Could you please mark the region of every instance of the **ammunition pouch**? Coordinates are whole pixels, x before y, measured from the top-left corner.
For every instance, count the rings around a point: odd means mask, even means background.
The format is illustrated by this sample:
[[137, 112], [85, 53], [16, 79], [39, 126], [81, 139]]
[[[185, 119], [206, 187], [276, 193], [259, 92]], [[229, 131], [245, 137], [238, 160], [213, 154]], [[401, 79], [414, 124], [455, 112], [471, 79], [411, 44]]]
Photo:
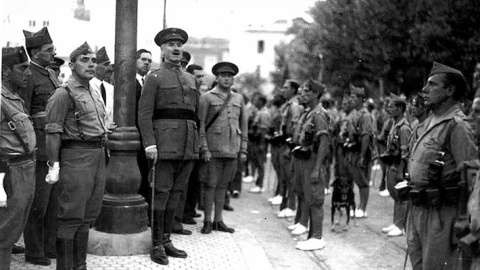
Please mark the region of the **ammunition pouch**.
[[287, 146], [291, 149], [289, 150], [292, 150], [299, 145], [295, 144], [297, 143], [293, 143], [291, 138], [287, 138], [286, 141]]
[[262, 137], [260, 132], [258, 132], [258, 128], [255, 126], [254, 125], [250, 131], [249, 129], [248, 136], [248, 140], [252, 142], [260, 142]]
[[427, 208], [432, 207], [438, 208], [442, 205], [454, 206], [457, 205], [460, 199], [460, 188], [457, 186], [453, 186], [451, 187], [447, 187], [443, 189], [429, 187], [421, 188], [417, 188], [411, 189], [409, 193], [409, 197], [413, 205]]
[[312, 152], [311, 148], [307, 146], [296, 146], [292, 151], [292, 155], [296, 158], [304, 160], [308, 160], [311, 156]]
[[390, 166], [390, 165], [399, 164], [401, 161], [401, 156], [397, 155], [394, 155], [388, 152], [385, 153], [379, 156], [380, 161], [385, 165]]
[[358, 134], [354, 134], [352, 137], [354, 138], [347, 138], [345, 141], [344, 146], [343, 144], [345, 150], [352, 152], [358, 152], [361, 150], [361, 146], [360, 137]]

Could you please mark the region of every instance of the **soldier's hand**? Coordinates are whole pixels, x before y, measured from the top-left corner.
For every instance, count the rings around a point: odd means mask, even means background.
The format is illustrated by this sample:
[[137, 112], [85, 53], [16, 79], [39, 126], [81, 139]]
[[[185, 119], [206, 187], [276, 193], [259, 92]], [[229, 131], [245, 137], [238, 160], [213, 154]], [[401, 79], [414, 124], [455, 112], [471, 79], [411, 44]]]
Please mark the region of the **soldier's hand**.
[[108, 132], [109, 133], [113, 133], [111, 132], [117, 128], [117, 125], [113, 122], [107, 127], [108, 129], [107, 133]]
[[47, 161], [47, 164], [49, 168], [48, 174], [46, 176], [45, 181], [49, 184], [53, 184], [57, 183], [59, 179], [59, 175], [60, 169], [59, 162], [54, 162], [53, 166], [51, 166]]
[[315, 181], [318, 180], [319, 176], [320, 170], [319, 168], [314, 168], [311, 173], [310, 175], [310, 179]]
[[[0, 187], [0, 207], [7, 207], [7, 196], [2, 184]], [[5, 173], [0, 173], [0, 183], [3, 183], [3, 180], [5, 176]]]
[[243, 153], [241, 153], [240, 156], [240, 160], [241, 162], [245, 162], [247, 159], [247, 154]]
[[157, 147], [155, 146], [151, 147], [148, 147], [145, 149], [146, 153], [146, 158], [154, 161], [154, 163], [156, 163], [158, 156], [158, 154]]
[[209, 150], [207, 150], [201, 154], [201, 158], [205, 163], [210, 161], [211, 159], [211, 154]]

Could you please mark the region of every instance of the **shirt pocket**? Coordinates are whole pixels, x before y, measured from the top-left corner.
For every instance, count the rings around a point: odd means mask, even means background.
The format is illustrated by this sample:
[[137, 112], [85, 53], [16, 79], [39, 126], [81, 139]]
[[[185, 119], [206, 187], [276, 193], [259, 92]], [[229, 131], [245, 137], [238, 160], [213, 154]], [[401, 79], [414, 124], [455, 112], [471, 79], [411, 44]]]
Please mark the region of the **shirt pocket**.
[[185, 104], [190, 107], [193, 108], [197, 105], [197, 89], [193, 87], [190, 86], [185, 89], [183, 94], [184, 96]]
[[237, 102], [232, 103], [232, 106], [229, 107], [229, 117], [234, 118], [232, 119], [238, 120], [240, 115], [241, 109], [241, 104]]
[[207, 141], [209, 150], [212, 151], [220, 151], [223, 144], [222, 140], [225, 140], [225, 136], [222, 136], [222, 128], [219, 126], [214, 126], [216, 127], [211, 127], [207, 135], [208, 140]]
[[183, 101], [180, 92], [179, 94], [178, 86], [176, 85], [163, 85], [165, 86], [161, 86], [158, 93], [161, 100], [165, 100], [167, 104], [179, 104], [183, 103]]
[[27, 114], [21, 113], [16, 113], [11, 116], [14, 123], [13, 123], [15, 127], [16, 131], [12, 131], [20, 135], [22, 142], [20, 142], [22, 146], [25, 145], [28, 147], [29, 151], [30, 152], [34, 150], [36, 146], [36, 138], [31, 118]]

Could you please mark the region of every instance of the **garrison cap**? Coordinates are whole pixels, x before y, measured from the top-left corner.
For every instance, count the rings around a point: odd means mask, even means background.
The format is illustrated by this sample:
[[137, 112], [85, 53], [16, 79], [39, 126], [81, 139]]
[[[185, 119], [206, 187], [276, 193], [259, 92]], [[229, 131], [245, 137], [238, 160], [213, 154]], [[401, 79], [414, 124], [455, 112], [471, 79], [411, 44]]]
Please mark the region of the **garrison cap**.
[[97, 63], [101, 63], [108, 62], [110, 63], [110, 60], [107, 54], [105, 47], [103, 47], [99, 49], [96, 54], [97, 62]]
[[191, 57], [190, 53], [189, 53], [185, 51], [183, 51], [182, 57], [183, 58], [179, 61], [186, 64], [188, 64], [189, 60], [190, 62]]
[[8, 47], [2, 48], [2, 64], [11, 67], [14, 65], [26, 62], [28, 61], [28, 57], [25, 50], [23, 46], [19, 46], [21, 47]]
[[162, 30], [155, 36], [154, 40], [157, 45], [160, 46], [164, 43], [171, 40], [179, 40], [183, 43], [185, 44], [187, 42], [188, 38], [188, 34], [183, 30], [179, 28], [167, 28]]
[[215, 64], [212, 69], [212, 73], [216, 76], [221, 73], [229, 73], [235, 76], [239, 71], [238, 67], [234, 64], [230, 62], [220, 62], [216, 64]]
[[320, 83], [320, 82], [315, 80], [309, 79], [309, 80], [306, 85], [309, 90], [316, 92], [320, 95], [321, 94], [323, 95], [325, 92], [325, 88], [326, 88], [324, 84]]
[[390, 102], [394, 104], [396, 106], [398, 106], [400, 104], [404, 105], [405, 107], [407, 103], [405, 98], [401, 96], [396, 95], [392, 93], [391, 96], [391, 100]]
[[87, 43], [86, 41], [85, 43], [80, 46], [73, 51], [72, 52], [70, 55], [70, 60], [72, 60], [77, 57], [81, 55], [89, 54], [93, 54], [93, 52], [90, 47]]
[[40, 46], [53, 43], [53, 42], [49, 34], [47, 27], [43, 27], [41, 30], [35, 33], [24, 30], [23, 31], [26, 41], [26, 47], [29, 48], [39, 47]]
[[434, 62], [431, 70], [429, 76], [430, 77], [436, 74], [454, 74], [464, 78], [464, 77], [461, 71], [458, 70], [442, 64], [437, 62]]

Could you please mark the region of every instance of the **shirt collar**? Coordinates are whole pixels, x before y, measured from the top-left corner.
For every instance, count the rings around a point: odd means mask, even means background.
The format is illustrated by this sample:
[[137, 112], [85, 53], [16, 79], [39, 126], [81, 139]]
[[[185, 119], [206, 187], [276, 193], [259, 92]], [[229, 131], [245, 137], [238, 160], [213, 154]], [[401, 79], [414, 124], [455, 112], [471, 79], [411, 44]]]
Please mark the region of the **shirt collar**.
[[144, 79], [144, 76], [139, 75], [141, 74], [136, 73], [136, 78], [138, 82], [139, 82], [142, 87], [143, 85], [143, 80], [141, 79]]
[[9, 89], [2, 85], [2, 90], [1, 95], [7, 98], [12, 99], [21, 99], [18, 95], [11, 91]]
[[87, 88], [87, 87], [83, 85], [79, 82], [72, 76], [71, 75], [70, 81], [69, 79], [68, 84], [77, 89], [80, 88], [87, 90], [89, 90], [89, 88]]
[[162, 62], [161, 66], [168, 69], [175, 70], [180, 70], [180, 62], [178, 65], [168, 62]]
[[395, 127], [400, 127], [402, 125], [406, 122], [406, 119], [404, 115], [401, 120], [395, 124]]

